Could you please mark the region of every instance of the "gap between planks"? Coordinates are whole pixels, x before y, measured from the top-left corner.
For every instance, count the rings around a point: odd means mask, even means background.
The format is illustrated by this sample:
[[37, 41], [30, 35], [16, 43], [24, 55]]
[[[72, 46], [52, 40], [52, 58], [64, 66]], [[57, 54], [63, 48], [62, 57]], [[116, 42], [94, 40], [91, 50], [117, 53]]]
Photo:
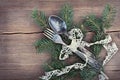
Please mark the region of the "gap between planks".
[[[6, 32], [0, 33], [0, 35], [8, 35], [21, 34], [36, 34], [43, 33], [43, 31], [39, 31], [37, 32]], [[106, 31], [106, 33], [109, 33], [120, 32], [120, 30], [116, 31]], [[90, 30], [89, 32], [91, 32]]]

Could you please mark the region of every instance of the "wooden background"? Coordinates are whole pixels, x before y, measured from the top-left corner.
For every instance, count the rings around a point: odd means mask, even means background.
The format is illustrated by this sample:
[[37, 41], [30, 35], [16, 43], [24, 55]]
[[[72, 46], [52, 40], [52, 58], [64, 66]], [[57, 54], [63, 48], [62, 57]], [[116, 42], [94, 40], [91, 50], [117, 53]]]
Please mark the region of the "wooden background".
[[[74, 20], [77, 22], [81, 20], [83, 16], [88, 15], [86, 14], [94, 13], [98, 15], [101, 15], [101, 13], [104, 8], [105, 4], [109, 3], [117, 9], [117, 13], [115, 19], [111, 28], [107, 30], [117, 44], [118, 48], [120, 49], [120, 0], [0, 0], [0, 80], [38, 80], [38, 77], [41, 76], [43, 71], [42, 66], [50, 57], [50, 55], [45, 53], [43, 54], [37, 54], [36, 51], [35, 46], [34, 48], [33, 43], [37, 40], [42, 36], [41, 31], [38, 26], [33, 20], [31, 17], [32, 10], [37, 9], [44, 11], [48, 16], [52, 14], [56, 14], [59, 10], [61, 5], [62, 5], [67, 2], [71, 4], [73, 6], [75, 14], [74, 16]], [[106, 66], [105, 68], [106, 72], [110, 78], [110, 80], [120, 80], [120, 54], [119, 56], [120, 50], [118, 52]], [[79, 80], [81, 79], [77, 79], [75, 80]]]

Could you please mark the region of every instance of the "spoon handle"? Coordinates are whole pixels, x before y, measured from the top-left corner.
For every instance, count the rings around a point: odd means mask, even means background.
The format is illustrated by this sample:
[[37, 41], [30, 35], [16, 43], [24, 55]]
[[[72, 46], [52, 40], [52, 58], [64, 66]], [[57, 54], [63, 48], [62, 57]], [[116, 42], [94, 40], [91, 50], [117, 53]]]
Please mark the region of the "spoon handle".
[[67, 30], [64, 34], [68, 37], [70, 36], [68, 35]]

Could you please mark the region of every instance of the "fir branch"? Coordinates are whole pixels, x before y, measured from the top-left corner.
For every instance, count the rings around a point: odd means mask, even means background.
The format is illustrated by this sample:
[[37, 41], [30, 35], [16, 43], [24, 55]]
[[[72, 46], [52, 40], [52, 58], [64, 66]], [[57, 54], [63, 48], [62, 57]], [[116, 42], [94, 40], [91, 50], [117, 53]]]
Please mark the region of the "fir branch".
[[[97, 58], [103, 46], [101, 44], [97, 44], [90, 47], [91, 49], [91, 51]], [[101, 40], [105, 38], [105, 34], [101, 32], [102, 33], [98, 32], [99, 33], [95, 34], [92, 40], [92, 42], [100, 41]]]
[[85, 38], [87, 32], [88, 32], [83, 24], [79, 24], [78, 27], [79, 25], [78, 29], [79, 27], [84, 35]]
[[47, 72], [50, 71], [57, 69], [61, 69], [61, 68], [65, 67], [65, 63], [57, 59], [52, 60], [54, 59], [50, 60], [51, 61], [43, 65], [43, 67]]
[[72, 5], [66, 4], [64, 5], [63, 6], [60, 11], [59, 15], [65, 22], [67, 26], [67, 28], [69, 31], [72, 27], [73, 29], [73, 8], [70, 6]]
[[[92, 39], [92, 42], [95, 42], [101, 40], [105, 38], [104, 28], [102, 27], [103, 23], [101, 18], [99, 18], [94, 15], [89, 15], [84, 21], [83, 23], [85, 27], [89, 29], [94, 32], [95, 32], [95, 34]], [[90, 47], [92, 53], [95, 54], [95, 55], [97, 58], [102, 48], [102, 45], [99, 45], [97, 44]]]
[[[95, 34], [93, 37], [92, 42], [98, 41], [105, 38], [104, 34], [105, 36], [104, 30], [102, 26], [103, 23], [102, 22], [101, 18], [99, 18], [94, 15], [88, 15], [90, 16], [86, 16], [88, 17], [84, 20], [83, 25], [87, 28], [96, 33]], [[102, 45], [99, 45], [97, 44], [90, 47], [92, 53], [93, 53], [97, 58], [102, 48]]]
[[34, 10], [32, 13], [32, 17], [33, 17], [35, 21], [41, 28], [42, 29], [46, 28], [48, 26], [47, 19], [47, 18], [44, 12], [40, 11], [40, 13], [38, 10]]
[[97, 74], [95, 70], [91, 68], [85, 67], [84, 69], [80, 71], [80, 76], [81, 76], [83, 80], [93, 80], [94, 78]]
[[113, 7], [108, 4], [104, 7], [106, 8], [104, 9], [102, 14], [103, 26], [104, 28], [108, 28], [111, 27], [111, 24], [114, 19], [116, 11], [114, 7]]
[[50, 40], [46, 38], [41, 38], [43, 39], [39, 39], [39, 40], [34, 43], [36, 44], [34, 44], [36, 48], [39, 53], [44, 52], [44, 51], [52, 53], [53, 52], [54, 54], [55, 48], [55, 43], [54, 43]]
[[102, 21], [99, 17], [98, 19], [95, 15], [90, 15], [86, 17], [83, 22], [83, 25], [87, 28], [94, 32], [98, 32], [102, 31], [101, 26], [102, 28]]
[[[49, 63], [45, 64], [46, 66], [48, 66], [48, 67], [46, 67], [44, 66], [46, 70], [48, 71], [48, 70], [51, 70], [51, 69], [58, 69], [66, 66], [64, 66], [64, 62], [61, 62], [58, 58], [61, 50], [61, 45], [56, 44], [51, 41], [52, 41], [46, 38], [43, 38], [35, 42], [35, 46], [37, 50], [40, 53], [45, 51], [51, 53], [51, 57], [52, 57], [51, 61]], [[48, 66], [49, 65], [49, 66]]]

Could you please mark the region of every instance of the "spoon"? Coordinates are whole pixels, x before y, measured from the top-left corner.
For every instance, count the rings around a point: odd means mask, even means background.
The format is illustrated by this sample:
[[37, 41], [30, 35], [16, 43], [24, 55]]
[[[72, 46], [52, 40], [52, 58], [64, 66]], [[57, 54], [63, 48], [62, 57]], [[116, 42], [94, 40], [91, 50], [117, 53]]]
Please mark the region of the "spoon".
[[[57, 34], [65, 34], [68, 37], [69, 36], [67, 32], [67, 27], [65, 21], [59, 17], [55, 15], [51, 15], [48, 20], [49, 22], [50, 27], [54, 30], [55, 33]], [[91, 57], [95, 58], [95, 56], [93, 54], [89, 54], [89, 55], [91, 55]], [[88, 55], [88, 54], [87, 54]]]
[[64, 35], [68, 36], [67, 29], [67, 27], [65, 21], [62, 21], [64, 20], [59, 17], [55, 15], [51, 15], [48, 20], [49, 22], [50, 27], [54, 30], [55, 33], [60, 34], [66, 34]]
[[[67, 32], [67, 27], [65, 21], [62, 21], [64, 20], [59, 17], [55, 15], [51, 15], [48, 20], [50, 27], [53, 29], [56, 34], [64, 34], [68, 37], [69, 36]], [[90, 55], [90, 58], [91, 56], [94, 60], [95, 58], [96, 57], [92, 54], [87, 54], [85, 55]], [[79, 55], [78, 53], [77, 55]], [[84, 51], [84, 50], [83, 49], [83, 51]]]

